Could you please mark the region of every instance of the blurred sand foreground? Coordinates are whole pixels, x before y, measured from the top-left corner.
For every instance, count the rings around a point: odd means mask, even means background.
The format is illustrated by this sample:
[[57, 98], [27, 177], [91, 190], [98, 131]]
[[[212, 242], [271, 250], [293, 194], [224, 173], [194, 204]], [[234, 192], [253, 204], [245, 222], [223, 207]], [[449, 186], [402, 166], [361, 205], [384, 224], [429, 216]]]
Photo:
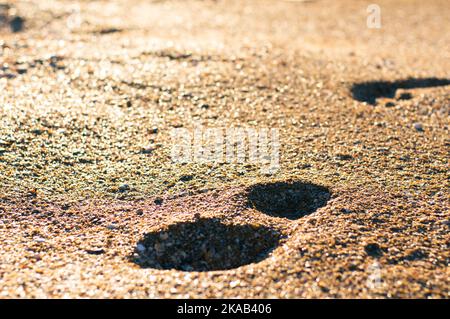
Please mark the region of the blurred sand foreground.
[[[115, 298], [190, 297], [362, 297], [366, 298], [393, 297], [449, 298], [450, 275], [449, 124], [450, 102], [450, 1], [376, 1], [381, 11], [380, 28], [368, 28], [368, 1], [141, 1], [1, 1], [0, 15], [0, 297], [111, 297]], [[258, 163], [172, 162], [173, 128], [191, 131], [197, 128], [227, 128], [276, 129], [280, 138], [279, 169], [270, 173], [262, 171]]]

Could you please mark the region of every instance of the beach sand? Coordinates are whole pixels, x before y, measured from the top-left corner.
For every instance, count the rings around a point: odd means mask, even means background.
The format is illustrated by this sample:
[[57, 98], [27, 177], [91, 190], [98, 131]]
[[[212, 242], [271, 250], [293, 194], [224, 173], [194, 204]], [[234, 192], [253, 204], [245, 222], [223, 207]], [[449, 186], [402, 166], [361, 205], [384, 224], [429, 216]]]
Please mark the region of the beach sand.
[[[368, 28], [368, 1], [275, 1], [263, 0], [238, 1], [8, 1], [0, 6], [0, 298], [221, 298], [449, 298], [450, 276], [449, 116], [450, 112], [450, 4], [447, 0], [376, 1], [381, 11], [381, 28]], [[258, 130], [275, 128], [279, 139], [279, 168], [267, 173], [258, 162], [174, 162], [171, 153], [176, 141], [170, 136], [175, 128], [191, 133], [198, 129], [235, 127]]]

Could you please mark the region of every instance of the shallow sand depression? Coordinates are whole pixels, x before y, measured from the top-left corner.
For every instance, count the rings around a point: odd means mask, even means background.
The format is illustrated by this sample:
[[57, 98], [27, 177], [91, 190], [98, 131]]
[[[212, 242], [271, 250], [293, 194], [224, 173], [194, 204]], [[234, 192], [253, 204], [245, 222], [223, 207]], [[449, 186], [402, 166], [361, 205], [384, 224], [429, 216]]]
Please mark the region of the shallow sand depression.
[[[367, 4], [361, 1], [176, 1], [8, 1], [0, 5], [0, 260], [0, 297], [168, 298], [181, 297], [204, 298], [236, 297], [241, 298], [449, 298], [449, 161], [450, 49], [449, 2], [445, 0], [421, 1], [377, 1], [381, 9], [381, 28], [375, 29], [367, 26]], [[276, 129], [277, 138], [268, 150], [279, 150], [276, 168], [267, 172], [250, 154], [239, 161], [198, 161], [193, 154], [188, 162], [173, 161], [172, 148], [182, 142], [171, 137], [175, 128], [191, 134], [208, 129], [243, 128], [250, 132]], [[247, 144], [250, 134], [234, 144]]]
[[226, 225], [215, 219], [199, 219], [191, 222], [178, 223], [170, 226], [165, 230], [147, 234], [138, 244], [136, 249], [139, 257], [134, 261], [143, 267], [181, 270], [188, 271], [204, 271], [232, 269], [261, 260], [273, 249], [277, 246], [280, 236], [276, 230], [256, 225]]

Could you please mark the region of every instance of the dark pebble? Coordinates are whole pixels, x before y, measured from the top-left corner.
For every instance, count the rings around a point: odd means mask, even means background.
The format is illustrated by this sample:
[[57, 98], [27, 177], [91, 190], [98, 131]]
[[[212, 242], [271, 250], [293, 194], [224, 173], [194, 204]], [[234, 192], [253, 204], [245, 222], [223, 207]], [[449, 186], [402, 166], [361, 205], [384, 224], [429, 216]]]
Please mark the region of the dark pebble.
[[24, 19], [18, 16], [16, 17], [14, 17], [10, 22], [10, 27], [12, 31], [14, 33], [22, 31], [24, 29], [24, 25], [25, 21]]
[[103, 249], [98, 249], [94, 250], [86, 250], [87, 253], [91, 255], [100, 255], [105, 253], [105, 250]]
[[365, 251], [369, 256], [374, 257], [378, 257], [382, 255], [382, 251], [379, 245], [375, 243], [369, 243], [364, 247]]
[[184, 175], [180, 177], [180, 181], [186, 182], [192, 180], [193, 178], [193, 176], [191, 175]]

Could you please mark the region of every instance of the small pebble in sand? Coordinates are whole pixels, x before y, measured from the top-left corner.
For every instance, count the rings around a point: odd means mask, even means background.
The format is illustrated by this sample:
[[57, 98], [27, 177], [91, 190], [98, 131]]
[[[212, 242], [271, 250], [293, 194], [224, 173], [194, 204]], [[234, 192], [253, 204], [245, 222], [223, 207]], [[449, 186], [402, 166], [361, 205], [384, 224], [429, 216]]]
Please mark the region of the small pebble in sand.
[[39, 129], [35, 129], [31, 130], [31, 133], [37, 135], [41, 135], [45, 132], [43, 130]]
[[120, 192], [124, 192], [130, 190], [130, 186], [127, 184], [124, 184], [120, 185], [118, 189]]
[[105, 250], [103, 249], [90, 249], [86, 250], [86, 253], [92, 255], [100, 255], [105, 253]]
[[409, 100], [413, 98], [412, 94], [409, 92], [399, 92], [397, 95], [397, 100]]
[[140, 244], [138, 244], [136, 248], [136, 250], [140, 253], [141, 253], [145, 252], [146, 248], [144, 245]]
[[416, 131], [422, 132], [424, 131], [423, 126], [421, 123], [414, 123], [413, 126]]
[[383, 252], [382, 251], [381, 247], [376, 243], [369, 243], [365, 245], [364, 249], [368, 256], [377, 257], [381, 256]]
[[191, 175], [184, 175], [180, 177], [180, 181], [186, 182], [192, 180], [193, 178], [193, 176]]
[[141, 151], [142, 154], [150, 154], [152, 153], [154, 149], [150, 146], [148, 147], [144, 147]]
[[12, 19], [11, 19], [10, 23], [10, 27], [13, 33], [14, 32], [19, 32], [23, 30], [24, 28], [25, 20], [21, 17], [17, 16]]

